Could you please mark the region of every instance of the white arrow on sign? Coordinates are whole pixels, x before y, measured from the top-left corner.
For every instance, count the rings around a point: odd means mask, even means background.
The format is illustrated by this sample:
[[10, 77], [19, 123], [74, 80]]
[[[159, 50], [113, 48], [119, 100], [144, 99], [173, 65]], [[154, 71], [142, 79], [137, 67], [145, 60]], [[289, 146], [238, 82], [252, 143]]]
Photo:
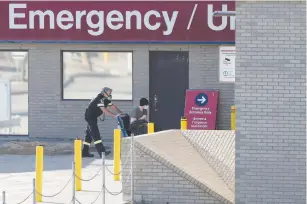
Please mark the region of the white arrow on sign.
[[203, 95], [201, 99], [198, 99], [196, 100], [201, 102], [201, 104], [202, 104], [206, 102], [206, 99]]

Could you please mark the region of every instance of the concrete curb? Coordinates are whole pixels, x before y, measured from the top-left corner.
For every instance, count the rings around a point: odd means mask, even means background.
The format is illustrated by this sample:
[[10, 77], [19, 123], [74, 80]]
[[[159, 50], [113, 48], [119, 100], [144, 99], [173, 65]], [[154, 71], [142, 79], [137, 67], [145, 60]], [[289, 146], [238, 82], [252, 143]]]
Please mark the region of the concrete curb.
[[0, 154], [9, 154], [30, 155], [35, 155], [36, 147], [36, 146], [43, 145], [44, 147], [44, 154], [47, 155], [62, 155], [73, 154], [74, 148], [73, 143], [69, 142], [62, 142], [50, 143], [46, 142], [30, 141], [7, 141], [9, 142], [4, 142], [0, 143]]
[[[47, 155], [66, 155], [73, 154], [74, 152], [74, 142], [72, 141], [26, 141], [19, 140], [15, 141], [0, 141], [0, 156], [1, 154], [26, 155], [35, 155], [36, 150], [36, 146], [43, 145], [44, 147], [44, 154]], [[93, 145], [90, 147], [90, 151], [95, 152], [97, 151]], [[108, 146], [105, 147], [108, 148], [112, 150], [112, 147]]]

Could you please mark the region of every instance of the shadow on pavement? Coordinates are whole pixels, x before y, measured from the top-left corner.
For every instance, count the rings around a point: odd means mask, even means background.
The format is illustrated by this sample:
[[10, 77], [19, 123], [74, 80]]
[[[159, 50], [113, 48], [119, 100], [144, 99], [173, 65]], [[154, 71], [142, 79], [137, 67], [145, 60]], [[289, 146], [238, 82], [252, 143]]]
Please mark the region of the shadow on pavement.
[[[35, 170], [35, 156], [33, 155], [0, 155], [0, 174], [3, 173], [19, 173], [34, 172]], [[74, 157], [73, 155], [60, 155], [58, 156], [45, 156], [44, 159], [44, 171], [65, 170], [72, 169], [72, 164]], [[82, 164], [83, 168], [84, 168], [91, 165], [91, 164], [94, 160], [98, 159], [98, 155], [94, 155], [97, 157], [91, 158], [86, 158], [82, 160]], [[0, 178], [2, 178], [1, 175]], [[5, 177], [7, 176], [2, 176]]]

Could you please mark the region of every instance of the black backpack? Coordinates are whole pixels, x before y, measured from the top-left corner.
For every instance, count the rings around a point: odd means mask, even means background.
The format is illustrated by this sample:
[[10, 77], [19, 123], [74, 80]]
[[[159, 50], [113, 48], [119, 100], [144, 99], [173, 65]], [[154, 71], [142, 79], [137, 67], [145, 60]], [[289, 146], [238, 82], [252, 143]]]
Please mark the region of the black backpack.
[[130, 128], [130, 116], [126, 113], [122, 113], [121, 112], [120, 117], [122, 121], [123, 127], [129, 137], [131, 135]]

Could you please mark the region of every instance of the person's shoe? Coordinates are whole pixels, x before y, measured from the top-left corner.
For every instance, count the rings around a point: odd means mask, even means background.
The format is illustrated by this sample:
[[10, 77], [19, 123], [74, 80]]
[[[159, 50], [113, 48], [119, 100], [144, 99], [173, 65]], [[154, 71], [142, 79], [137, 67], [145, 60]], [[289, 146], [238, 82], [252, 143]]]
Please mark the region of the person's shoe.
[[111, 152], [111, 150], [110, 149], [106, 149], [105, 152], [105, 156], [108, 156]]
[[85, 158], [90, 158], [94, 157], [94, 155], [90, 153], [89, 153], [82, 154], [82, 157]]
[[[105, 152], [105, 156], [108, 156], [111, 152], [111, 150], [106, 149]], [[100, 158], [102, 158], [102, 153], [99, 153]]]
[[84, 158], [89, 157], [93, 157], [95, 156], [87, 151], [82, 151], [82, 157]]

